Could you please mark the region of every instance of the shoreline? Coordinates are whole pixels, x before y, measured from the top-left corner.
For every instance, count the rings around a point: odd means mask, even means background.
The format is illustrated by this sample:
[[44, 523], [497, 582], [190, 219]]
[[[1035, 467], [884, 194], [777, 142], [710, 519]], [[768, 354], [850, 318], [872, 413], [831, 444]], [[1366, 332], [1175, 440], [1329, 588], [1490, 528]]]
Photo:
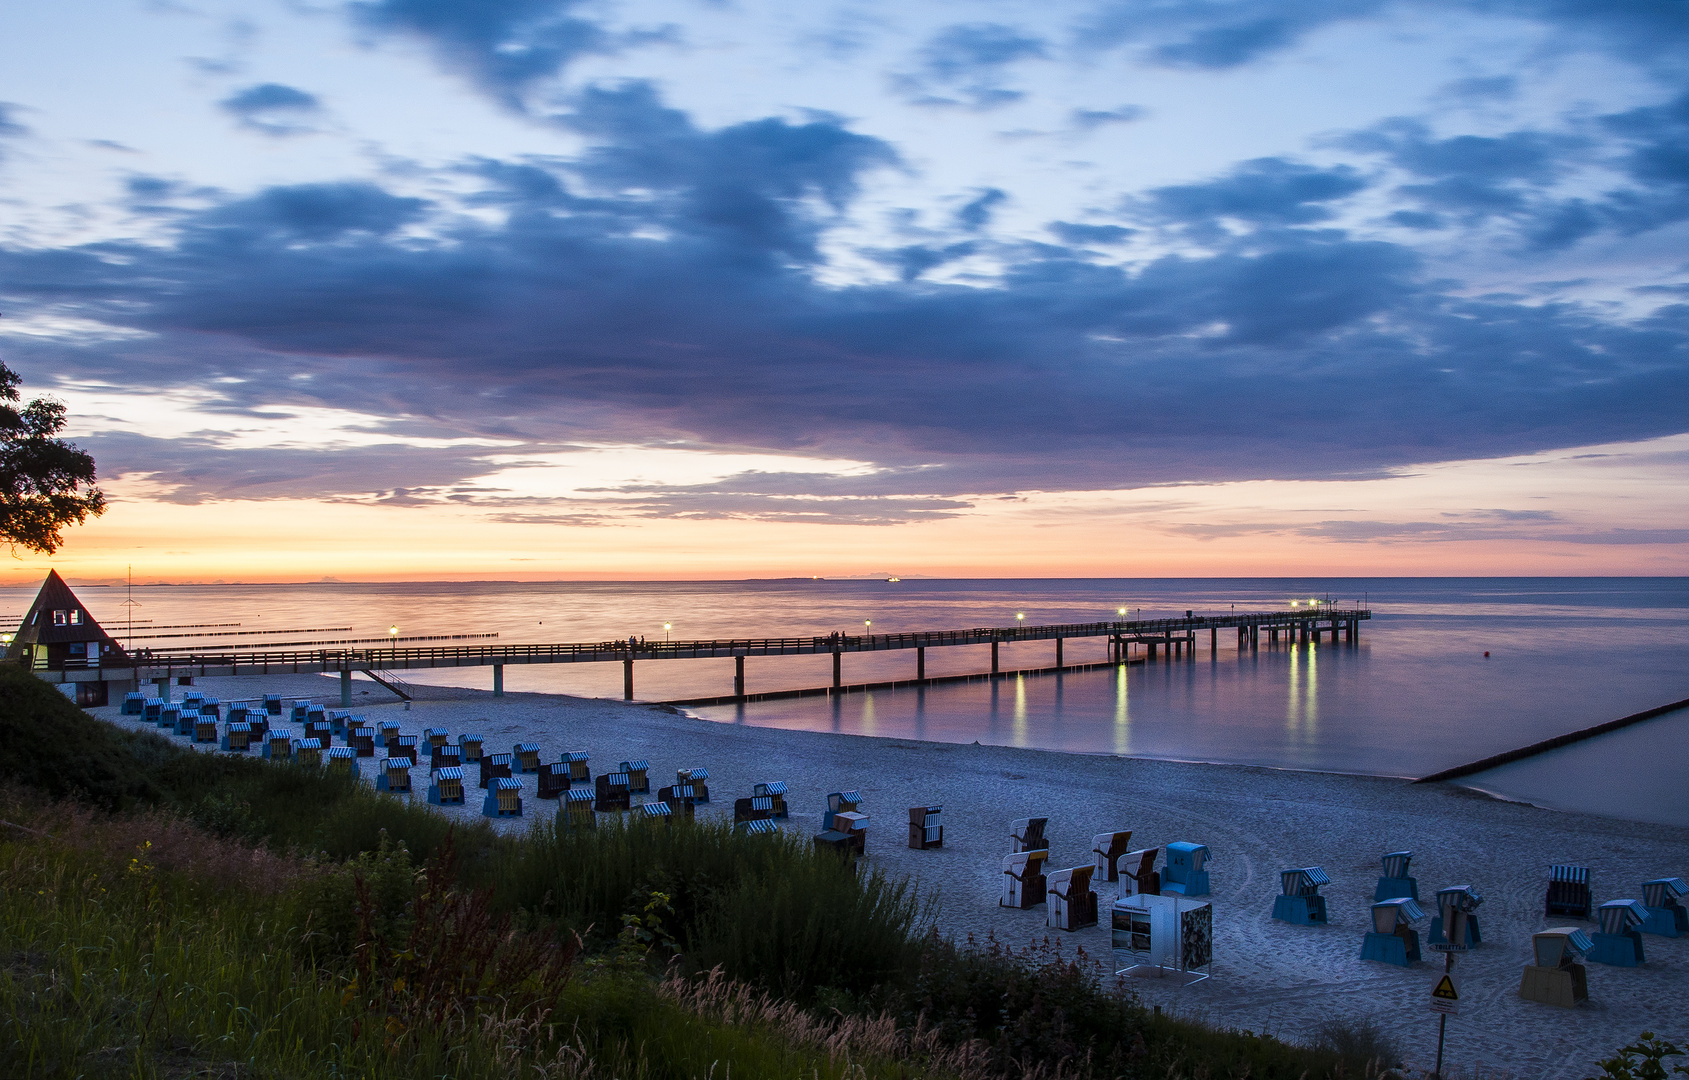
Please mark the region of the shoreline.
[[[1046, 929], [1044, 907], [1014, 911], [997, 905], [1011, 819], [1048, 816], [1052, 868], [1088, 863], [1093, 834], [1132, 828], [1134, 848], [1185, 840], [1210, 845], [1215, 938], [1213, 978], [1181, 989], [1153, 980], [1129, 980], [1144, 1002], [1214, 1024], [1306, 1039], [1320, 1022], [1334, 1017], [1371, 1018], [1400, 1039], [1411, 1064], [1428, 1070], [1435, 1051], [1435, 1026], [1424, 1002], [1441, 967], [1434, 958], [1405, 970], [1358, 959], [1383, 853], [1411, 848], [1423, 904], [1446, 884], [1471, 882], [1482, 894], [1483, 948], [1460, 958], [1464, 1014], [1449, 1023], [1449, 1067], [1505, 1066], [1516, 1076], [1580, 1080], [1595, 1061], [1648, 1029], [1679, 1041], [1689, 1040], [1689, 1020], [1668, 1002], [1689, 997], [1689, 939], [1645, 938], [1647, 964], [1634, 970], [1589, 964], [1590, 1003], [1570, 1012], [1523, 1001], [1516, 995], [1532, 932], [1547, 925], [1540, 912], [1550, 863], [1589, 864], [1598, 900], [1639, 896], [1641, 880], [1689, 874], [1689, 830], [1543, 808], [1452, 785], [1414, 785], [1404, 778], [957, 743], [723, 723], [659, 705], [516, 691], [497, 699], [487, 690], [427, 685], [407, 710], [391, 695], [361, 694], [370, 721], [398, 719], [411, 734], [432, 726], [481, 733], [493, 753], [516, 741], [538, 742], [547, 761], [568, 750], [588, 750], [594, 775], [634, 757], [650, 759], [653, 793], [677, 768], [708, 767], [712, 802], [697, 813], [731, 819], [732, 802], [763, 780], [790, 784], [788, 830], [802, 837], [818, 832], [827, 792], [860, 789], [869, 818], [868, 865], [910, 879], [933, 898], [934, 925], [956, 939], [993, 937], [1016, 947], [1044, 937], [1109, 958], [1108, 914], [1117, 886], [1097, 881], [1100, 924], [1071, 934]], [[1332, 925], [1306, 929], [1270, 920], [1280, 868], [1324, 865]], [[318, 675], [277, 678], [203, 680], [199, 689], [226, 701], [279, 691], [287, 698], [326, 688]], [[905, 807], [944, 804], [945, 846], [920, 852], [906, 847]], [[524, 817], [498, 823], [510, 832], [556, 810], [524, 776]], [[479, 818], [479, 790], [471, 780], [466, 807], [443, 808], [450, 816]], [[426, 766], [413, 770], [414, 800], [426, 798]], [[118, 721], [116, 705], [91, 711]]]

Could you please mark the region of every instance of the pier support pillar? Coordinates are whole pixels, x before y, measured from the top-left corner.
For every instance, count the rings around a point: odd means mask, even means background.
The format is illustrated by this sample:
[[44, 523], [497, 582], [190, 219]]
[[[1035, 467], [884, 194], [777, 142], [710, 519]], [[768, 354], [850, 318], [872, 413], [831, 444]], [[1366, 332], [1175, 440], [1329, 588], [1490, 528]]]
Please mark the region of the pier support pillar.
[[1055, 640], [1055, 665], [1058, 669], [1063, 667], [1063, 639], [1058, 636]]
[[745, 696], [745, 656], [737, 653], [734, 658], [735, 664], [734, 687], [734, 695], [741, 698]]
[[995, 675], [999, 672], [999, 643], [993, 639], [991, 646], [991, 673]]
[[1217, 627], [1211, 627], [1211, 631], [1210, 650], [1211, 654], [1217, 654]]
[[1250, 629], [1250, 647], [1251, 651], [1256, 651], [1259, 647], [1260, 628], [1258, 624], [1251, 624]]
[[842, 687], [842, 652], [836, 649], [832, 655], [832, 688], [836, 692]]
[[624, 657], [623, 665], [624, 669], [624, 699], [630, 701], [634, 699], [633, 655], [630, 653]]
[[493, 667], [493, 696], [498, 697], [504, 697], [504, 665], [496, 663]]
[[340, 703], [343, 708], [350, 708], [352, 704], [352, 689], [351, 670], [344, 669], [339, 673], [340, 695]]
[[167, 677], [162, 678], [155, 678], [151, 681], [154, 683], [158, 695], [163, 701], [167, 703], [171, 701], [171, 680]]
[[925, 646], [918, 646], [916, 649], [916, 655], [917, 665], [916, 678], [918, 682], [924, 682], [926, 678], [925, 667]]
[[1157, 655], [1157, 645], [1154, 640], [1146, 642], [1147, 656], [1147, 660], [1151, 662], [1155, 662]]

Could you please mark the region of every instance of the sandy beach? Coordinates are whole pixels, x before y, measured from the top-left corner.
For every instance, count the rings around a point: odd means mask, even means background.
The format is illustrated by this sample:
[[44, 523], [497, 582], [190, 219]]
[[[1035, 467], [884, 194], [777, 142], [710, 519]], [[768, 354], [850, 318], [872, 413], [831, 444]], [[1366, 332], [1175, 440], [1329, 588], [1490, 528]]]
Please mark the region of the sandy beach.
[[[1414, 786], [1401, 780], [862, 737], [712, 723], [654, 705], [422, 686], [409, 707], [360, 678], [355, 709], [374, 721], [397, 717], [410, 734], [429, 727], [481, 732], [490, 751], [536, 741], [549, 761], [564, 751], [588, 750], [594, 775], [632, 757], [649, 759], [654, 791], [682, 767], [708, 767], [712, 804], [698, 813], [731, 817], [733, 799], [760, 781], [783, 780], [790, 786], [791, 831], [816, 833], [828, 791], [859, 789], [871, 818], [867, 855], [872, 866], [913, 878], [936, 898], [935, 916], [943, 934], [996, 938], [1015, 946], [1048, 936], [1098, 957], [1109, 957], [1108, 909], [1116, 886], [1099, 882], [1100, 926], [1069, 934], [1045, 929], [1043, 907], [1011, 911], [996, 904], [1012, 818], [1047, 816], [1052, 868], [1089, 863], [1093, 833], [1131, 829], [1134, 848], [1190, 840], [1210, 847], [1216, 955], [1210, 979], [1182, 988], [1147, 979], [1130, 983], [1146, 1002], [1216, 1024], [1300, 1040], [1327, 1018], [1371, 1018], [1401, 1039], [1412, 1067], [1430, 1071], [1438, 1026], [1426, 1003], [1443, 963], [1437, 953], [1408, 969], [1361, 961], [1359, 955], [1382, 853], [1411, 848], [1422, 901], [1434, 914], [1434, 892], [1451, 884], [1473, 884], [1482, 894], [1483, 947], [1458, 959], [1463, 1011], [1449, 1022], [1445, 1074], [1576, 1080], [1594, 1072], [1593, 1062], [1646, 1030], [1689, 1042], [1689, 940], [1645, 936], [1647, 963], [1634, 970], [1589, 964], [1590, 1002], [1570, 1011], [1523, 1001], [1516, 993], [1533, 932], [1551, 924], [1540, 914], [1549, 864], [1568, 862], [1590, 865], [1597, 901], [1640, 897], [1642, 880], [1689, 875], [1689, 829], [1546, 810], [1444, 785]], [[1309, 929], [1271, 921], [1280, 868], [1324, 866], [1332, 925]], [[201, 681], [197, 689], [227, 701], [271, 692], [338, 706], [338, 685], [317, 675]], [[906, 847], [907, 807], [942, 802], [946, 832], [943, 849], [916, 852]], [[524, 778], [525, 819], [500, 824], [513, 829], [555, 812], [556, 802], [538, 799], [532, 776]], [[471, 781], [469, 805], [446, 812], [479, 817], [479, 791]], [[412, 771], [417, 799], [426, 797], [427, 767]], [[94, 713], [123, 724], [115, 703]]]

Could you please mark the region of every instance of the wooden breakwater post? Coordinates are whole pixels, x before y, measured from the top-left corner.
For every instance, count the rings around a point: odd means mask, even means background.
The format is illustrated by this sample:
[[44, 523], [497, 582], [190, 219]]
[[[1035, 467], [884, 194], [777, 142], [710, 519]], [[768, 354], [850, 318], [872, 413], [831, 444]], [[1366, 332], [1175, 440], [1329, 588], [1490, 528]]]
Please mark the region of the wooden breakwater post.
[[1679, 710], [1689, 707], [1689, 698], [1629, 715], [1612, 721], [1568, 733], [1416, 779], [1413, 783], [1428, 783], [1457, 779], [1583, 741]]

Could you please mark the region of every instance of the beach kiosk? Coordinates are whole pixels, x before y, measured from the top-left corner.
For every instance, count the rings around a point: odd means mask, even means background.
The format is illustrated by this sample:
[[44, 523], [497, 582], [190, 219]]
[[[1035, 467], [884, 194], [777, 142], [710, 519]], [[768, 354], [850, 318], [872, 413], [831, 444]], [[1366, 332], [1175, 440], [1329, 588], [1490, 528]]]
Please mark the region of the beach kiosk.
[[465, 797], [464, 778], [462, 765], [442, 766], [435, 771], [429, 785], [428, 802], [433, 805], [463, 805]]
[[1408, 850], [1387, 853], [1382, 858], [1383, 874], [1377, 883], [1374, 895], [1374, 903], [1397, 897], [1408, 897], [1418, 901], [1417, 881], [1409, 873], [1409, 867], [1415, 852]]
[[615, 773], [602, 773], [595, 779], [595, 794], [594, 807], [596, 812], [614, 812], [629, 811], [631, 807], [631, 796], [628, 773], [620, 772]]
[[322, 765], [322, 756], [323, 746], [321, 740], [314, 738], [295, 740], [293, 751], [293, 758], [299, 765], [315, 767]]
[[628, 777], [628, 786], [631, 794], [650, 794], [649, 769], [649, 764], [646, 758], [620, 762], [619, 771]]
[[1187, 896], [1207, 896], [1210, 892], [1209, 876], [1205, 866], [1210, 856], [1209, 849], [1204, 845], [1187, 842], [1174, 842], [1166, 845], [1166, 861], [1162, 876], [1160, 890], [1163, 895], [1172, 894]]
[[352, 747], [328, 747], [325, 752], [327, 771], [332, 775], [341, 775], [356, 779], [360, 778], [361, 774], [357, 753]]
[[1422, 959], [1418, 935], [1411, 924], [1423, 918], [1424, 913], [1415, 900], [1409, 897], [1398, 897], [1375, 903], [1371, 907], [1373, 929], [1366, 934], [1360, 959], [1387, 963], [1405, 967]]
[[1588, 1000], [1587, 975], [1584, 965], [1578, 962], [1595, 945], [1580, 928], [1566, 926], [1549, 929], [1535, 933], [1532, 938], [1534, 962], [1524, 968], [1518, 995], [1527, 1000], [1567, 1008]]
[[480, 760], [480, 775], [479, 786], [484, 789], [493, 790], [493, 780], [512, 777], [512, 754], [483, 754]]
[[1002, 861], [1003, 886], [999, 902], [1000, 906], [1019, 909], [1028, 909], [1047, 900], [1048, 885], [1044, 871], [1048, 856], [1048, 849], [1036, 849], [1008, 854]]
[[1468, 951], [1480, 944], [1482, 940], [1476, 910], [1483, 902], [1482, 896], [1470, 884], [1443, 888], [1436, 893], [1438, 913], [1432, 920], [1427, 942], [1434, 951], [1447, 952]]
[[1305, 926], [1323, 926], [1329, 923], [1326, 898], [1319, 894], [1320, 887], [1330, 883], [1330, 878], [1321, 866], [1314, 866], [1280, 871], [1281, 893], [1274, 901], [1272, 916], [1274, 920]]
[[1211, 903], [1176, 895], [1139, 894], [1118, 898], [1111, 911], [1111, 948], [1128, 954], [1115, 974], [1164, 979], [1182, 986], [1210, 977], [1213, 954], [1213, 925]]
[[753, 788], [753, 797], [767, 797], [771, 799], [772, 805], [771, 817], [775, 819], [788, 819], [788, 811], [786, 803], [786, 797], [789, 793], [787, 783], [780, 781], [767, 782], [755, 784]]
[[1648, 912], [1645, 905], [1634, 899], [1606, 901], [1595, 910], [1600, 930], [1593, 935], [1593, 948], [1587, 951], [1589, 960], [1614, 966], [1637, 967], [1644, 961], [1643, 944], [1639, 928], [1648, 921]]
[[558, 820], [559, 825], [569, 829], [584, 828], [595, 828], [597, 823], [594, 792], [585, 788], [568, 790], [561, 798]]
[[395, 793], [408, 793], [412, 791], [410, 768], [414, 762], [408, 757], [390, 754], [382, 763], [381, 768], [376, 777], [376, 790]]
[[458, 739], [462, 760], [465, 765], [479, 763], [483, 754], [483, 737], [479, 734], [460, 734]]
[[1643, 902], [1648, 912], [1648, 919], [1641, 928], [1642, 932], [1672, 937], [1689, 935], [1689, 913], [1678, 899], [1689, 893], [1689, 885], [1681, 878], [1655, 878], [1642, 884]]
[[488, 786], [488, 792], [483, 801], [483, 816], [496, 818], [517, 817], [522, 816], [521, 784], [520, 780], [510, 776], [503, 776], [492, 779]]
[[1011, 822], [1011, 852], [1021, 852], [1039, 850], [1048, 850], [1050, 845], [1045, 833], [1048, 818], [1035, 818], [1017, 819]]
[[1130, 830], [1096, 834], [1093, 838], [1093, 851], [1094, 872], [1096, 879], [1111, 882], [1118, 882], [1120, 874], [1120, 860], [1128, 853], [1132, 834]]
[[1120, 860], [1122, 867], [1120, 874], [1120, 895], [1124, 896], [1137, 894], [1160, 895], [1161, 874], [1155, 867], [1160, 854], [1160, 847], [1151, 847], [1127, 852]]
[[835, 815], [841, 812], [857, 812], [863, 799], [858, 791], [830, 792], [827, 797], [827, 807], [823, 815], [823, 830], [831, 830], [835, 828]]
[[567, 761], [544, 763], [538, 772], [538, 797], [544, 799], [559, 798], [570, 789]]
[[1046, 877], [1047, 885], [1046, 922], [1050, 928], [1071, 932], [1087, 926], [1096, 926], [1098, 919], [1098, 903], [1096, 893], [1090, 888], [1095, 865], [1088, 863], [1083, 865], [1049, 872]]
[[541, 750], [538, 743], [518, 743], [513, 745], [513, 771], [522, 774], [537, 774], [540, 770], [542, 764], [540, 757]]
[[1545, 900], [1545, 914], [1549, 916], [1569, 916], [1582, 919], [1591, 919], [1593, 904], [1589, 867], [1569, 864], [1555, 864], [1550, 866], [1550, 880]]
[[568, 765], [568, 778], [571, 785], [575, 783], [592, 783], [592, 778], [588, 764], [590, 757], [586, 751], [564, 752], [559, 759]]
[[220, 747], [225, 752], [246, 754], [250, 749], [252, 736], [251, 725], [243, 721], [226, 723]]
[[942, 805], [937, 804], [926, 806], [909, 808], [909, 847], [916, 850], [943, 847]]

